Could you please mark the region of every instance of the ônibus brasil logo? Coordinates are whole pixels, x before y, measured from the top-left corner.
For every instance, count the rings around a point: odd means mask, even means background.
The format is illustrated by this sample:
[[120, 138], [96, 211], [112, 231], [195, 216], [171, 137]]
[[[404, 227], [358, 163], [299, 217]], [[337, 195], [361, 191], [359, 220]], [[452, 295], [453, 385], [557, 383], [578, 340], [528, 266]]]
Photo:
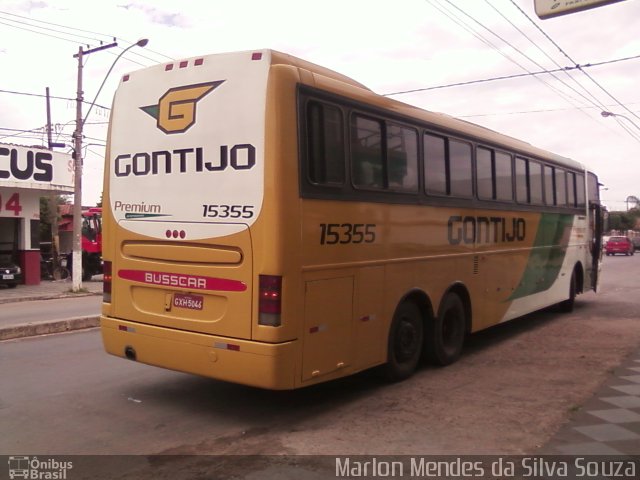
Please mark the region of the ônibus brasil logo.
[[172, 88], [166, 91], [164, 95], [159, 99], [158, 104], [145, 106], [139, 108], [157, 120], [157, 127], [166, 134], [183, 133], [196, 123], [196, 106], [197, 102], [224, 82], [224, 80], [217, 81], [190, 85]]
[[69, 461], [62, 461], [51, 458], [43, 460], [37, 457], [23, 456], [8, 456], [9, 479], [13, 480], [17, 478], [37, 480], [67, 480], [67, 470], [73, 469], [73, 462]]

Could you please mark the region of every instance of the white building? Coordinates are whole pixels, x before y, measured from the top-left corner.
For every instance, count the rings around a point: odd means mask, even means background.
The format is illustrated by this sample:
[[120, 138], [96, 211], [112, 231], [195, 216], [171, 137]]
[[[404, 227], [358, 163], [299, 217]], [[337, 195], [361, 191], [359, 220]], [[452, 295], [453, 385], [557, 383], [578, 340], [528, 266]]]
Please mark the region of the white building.
[[73, 160], [71, 155], [52, 151], [39, 147], [31, 147], [0, 143], [0, 254], [9, 256], [21, 267], [23, 274], [23, 283], [30, 285], [40, 284], [40, 247], [39, 243], [40, 197], [51, 194], [68, 194], [74, 191]]

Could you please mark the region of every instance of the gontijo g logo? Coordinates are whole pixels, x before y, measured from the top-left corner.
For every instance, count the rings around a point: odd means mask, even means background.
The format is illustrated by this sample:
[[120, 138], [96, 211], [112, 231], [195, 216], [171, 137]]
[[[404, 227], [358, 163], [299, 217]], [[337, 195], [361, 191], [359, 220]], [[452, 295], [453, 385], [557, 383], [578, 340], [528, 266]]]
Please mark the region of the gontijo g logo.
[[224, 80], [171, 88], [159, 99], [158, 104], [141, 107], [139, 108], [157, 120], [157, 127], [167, 134], [182, 133], [188, 130], [196, 122], [196, 106], [197, 102], [224, 82]]

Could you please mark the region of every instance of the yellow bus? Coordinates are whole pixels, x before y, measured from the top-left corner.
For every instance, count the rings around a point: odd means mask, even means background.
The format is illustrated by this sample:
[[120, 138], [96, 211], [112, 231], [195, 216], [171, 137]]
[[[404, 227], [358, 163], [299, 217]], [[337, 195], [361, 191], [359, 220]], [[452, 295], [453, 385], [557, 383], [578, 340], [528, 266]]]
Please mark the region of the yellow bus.
[[601, 258], [601, 220], [597, 177], [579, 163], [448, 115], [425, 111], [379, 95], [343, 75], [283, 53], [263, 50], [191, 58], [135, 71], [123, 77], [114, 98], [106, 157], [103, 208], [104, 299], [101, 320], [102, 339], [107, 353], [152, 365], [267, 389], [295, 389], [377, 367], [392, 381], [409, 377], [423, 360], [446, 366], [460, 357], [466, 335], [554, 304], [571, 311], [576, 295], [596, 288]]

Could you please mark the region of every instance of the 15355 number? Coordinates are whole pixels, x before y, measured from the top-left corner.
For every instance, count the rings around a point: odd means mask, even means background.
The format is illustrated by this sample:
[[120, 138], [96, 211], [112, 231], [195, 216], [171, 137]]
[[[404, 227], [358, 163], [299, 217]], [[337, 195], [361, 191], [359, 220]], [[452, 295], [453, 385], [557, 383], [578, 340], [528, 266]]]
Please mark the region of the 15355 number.
[[320, 224], [320, 244], [324, 245], [347, 244], [374, 243], [376, 239], [376, 224], [354, 224], [348, 223], [338, 224], [330, 223], [328, 224]]

